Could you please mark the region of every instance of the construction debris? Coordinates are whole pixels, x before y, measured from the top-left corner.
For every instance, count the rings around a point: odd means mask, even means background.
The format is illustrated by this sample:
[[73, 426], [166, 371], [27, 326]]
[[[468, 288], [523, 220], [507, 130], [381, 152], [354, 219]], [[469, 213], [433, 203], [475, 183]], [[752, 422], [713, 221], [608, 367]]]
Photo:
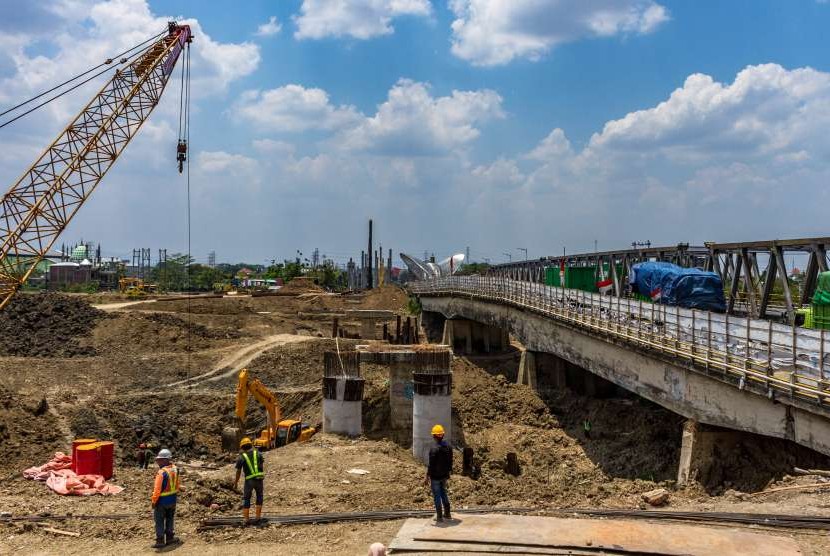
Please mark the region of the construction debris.
[[642, 496], [643, 501], [652, 506], [661, 506], [667, 503], [669, 499], [670, 493], [666, 489], [662, 488], [658, 488], [645, 493]]

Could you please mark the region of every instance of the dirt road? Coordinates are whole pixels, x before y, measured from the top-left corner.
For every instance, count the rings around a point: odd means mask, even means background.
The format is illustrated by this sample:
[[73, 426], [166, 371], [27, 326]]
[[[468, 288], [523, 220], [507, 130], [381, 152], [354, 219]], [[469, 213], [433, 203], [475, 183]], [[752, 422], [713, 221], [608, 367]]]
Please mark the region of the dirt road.
[[167, 384], [166, 387], [191, 388], [205, 382], [215, 382], [232, 376], [266, 351], [278, 346], [310, 340], [312, 337], [289, 334], [276, 334], [265, 338], [251, 345], [235, 348], [231, 353], [224, 357], [208, 372], [182, 380]]

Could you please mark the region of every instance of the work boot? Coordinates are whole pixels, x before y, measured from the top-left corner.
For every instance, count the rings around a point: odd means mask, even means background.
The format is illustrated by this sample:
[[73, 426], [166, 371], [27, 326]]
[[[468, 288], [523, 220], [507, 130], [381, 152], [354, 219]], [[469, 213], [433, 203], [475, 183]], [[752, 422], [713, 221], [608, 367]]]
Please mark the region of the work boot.
[[166, 546], [165, 542], [164, 537], [156, 537], [156, 541], [154, 545], [152, 545], [152, 548], [156, 549], [160, 549], [165, 547]]
[[256, 505], [255, 508], [255, 521], [256, 525], [261, 523], [262, 505]]
[[167, 533], [166, 536], [166, 545], [171, 545], [180, 543], [180, 539], [176, 537], [173, 533]]
[[437, 509], [436, 520], [437, 523], [444, 522], [441, 509], [439, 509], [441, 508]]
[[450, 506], [449, 504], [445, 504], [443, 508], [444, 518], [447, 520], [452, 520], [451, 514], [450, 511]]
[[248, 508], [243, 508], [243, 526], [246, 526], [250, 524], [250, 509]]

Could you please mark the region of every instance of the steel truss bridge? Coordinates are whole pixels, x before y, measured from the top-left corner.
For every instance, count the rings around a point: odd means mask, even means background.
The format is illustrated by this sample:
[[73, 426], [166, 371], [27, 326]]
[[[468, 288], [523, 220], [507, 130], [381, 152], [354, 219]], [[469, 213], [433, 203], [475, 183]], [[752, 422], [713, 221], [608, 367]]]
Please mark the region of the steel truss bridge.
[[[826, 246], [830, 245], [830, 237], [729, 243], [706, 243], [702, 247], [683, 244], [667, 247], [650, 247], [590, 253], [543, 257], [538, 259], [512, 262], [489, 267], [488, 276], [538, 283], [544, 283], [545, 267], [558, 266], [564, 260], [566, 266], [597, 267], [608, 264], [613, 285], [612, 294], [618, 297], [625, 297], [632, 264], [646, 261], [662, 261], [674, 263], [684, 267], [695, 267], [717, 273], [723, 280], [728, 314], [748, 316], [761, 319], [771, 318], [794, 322], [794, 313], [798, 306], [808, 304], [815, 292], [818, 273], [828, 270]], [[795, 283], [790, 274], [794, 268], [787, 268], [786, 260], [796, 258], [807, 261], [799, 284]]]

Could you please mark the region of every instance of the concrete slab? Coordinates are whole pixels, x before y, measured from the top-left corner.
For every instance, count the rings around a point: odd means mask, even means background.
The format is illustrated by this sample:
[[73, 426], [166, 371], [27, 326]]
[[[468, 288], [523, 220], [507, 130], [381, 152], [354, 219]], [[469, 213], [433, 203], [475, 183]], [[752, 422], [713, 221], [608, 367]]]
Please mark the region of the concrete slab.
[[803, 553], [793, 539], [730, 528], [693, 525], [640, 522], [618, 519], [582, 519], [503, 515], [466, 515], [440, 525], [433, 525], [427, 520], [408, 520], [402, 531], [406, 536], [399, 534], [389, 547], [406, 547], [406, 539], [420, 543], [420, 553], [448, 552], [444, 545], [458, 546], [465, 543], [469, 552], [479, 552], [478, 545], [489, 546], [530, 547], [534, 549], [566, 549], [585, 552], [606, 550], [616, 553], [657, 554], [668, 556], [720, 556], [724, 554], [762, 556], [799, 556]]

